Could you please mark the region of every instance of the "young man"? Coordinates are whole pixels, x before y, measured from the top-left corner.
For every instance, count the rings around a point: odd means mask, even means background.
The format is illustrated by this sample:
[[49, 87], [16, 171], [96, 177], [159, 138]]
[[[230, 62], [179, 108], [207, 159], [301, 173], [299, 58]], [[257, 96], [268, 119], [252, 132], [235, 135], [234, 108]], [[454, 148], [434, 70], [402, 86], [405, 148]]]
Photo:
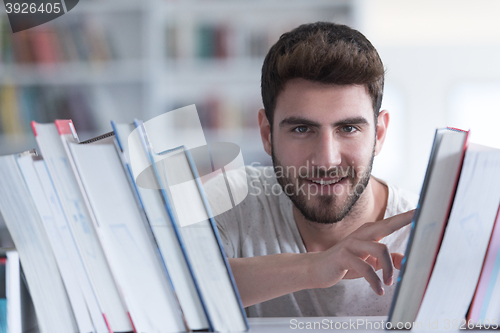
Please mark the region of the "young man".
[[411, 221], [412, 212], [388, 218], [414, 208], [418, 199], [370, 175], [373, 159], [381, 150], [389, 121], [388, 111], [380, 111], [384, 80], [384, 68], [376, 50], [362, 34], [346, 26], [323, 22], [301, 26], [283, 35], [266, 56], [262, 71], [262, 92], [264, 108], [259, 111], [259, 122], [264, 149], [272, 158], [274, 167], [247, 167], [249, 193], [245, 200], [233, 209], [216, 217], [217, 223], [242, 300], [249, 316], [332, 316], [387, 315], [391, 302], [396, 274], [394, 269], [400, 266], [409, 229], [403, 227]]

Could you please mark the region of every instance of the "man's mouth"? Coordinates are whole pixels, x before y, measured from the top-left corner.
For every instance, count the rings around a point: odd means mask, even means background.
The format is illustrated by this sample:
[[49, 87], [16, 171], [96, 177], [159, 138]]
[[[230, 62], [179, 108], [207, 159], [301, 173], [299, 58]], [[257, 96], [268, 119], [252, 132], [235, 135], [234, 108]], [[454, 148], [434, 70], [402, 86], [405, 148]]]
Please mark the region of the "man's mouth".
[[326, 180], [310, 180], [311, 182], [316, 183], [322, 185], [330, 185], [338, 182], [339, 181], [340, 181], [340, 179], [338, 180], [328, 180], [330, 181]]
[[309, 181], [313, 183], [325, 186], [336, 184], [341, 182], [347, 178], [348, 177], [341, 177], [343, 178], [339, 178], [331, 179], [332, 178], [324, 179], [317, 179], [319, 178], [311, 179], [306, 179]]

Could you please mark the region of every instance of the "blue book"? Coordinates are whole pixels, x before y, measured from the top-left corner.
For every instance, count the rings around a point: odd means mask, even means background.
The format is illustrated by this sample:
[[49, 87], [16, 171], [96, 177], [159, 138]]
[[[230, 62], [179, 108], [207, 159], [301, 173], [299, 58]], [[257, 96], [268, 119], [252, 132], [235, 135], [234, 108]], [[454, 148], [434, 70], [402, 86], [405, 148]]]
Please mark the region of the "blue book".
[[128, 173], [130, 182], [135, 190], [138, 202], [145, 214], [155, 240], [166, 271], [170, 278], [170, 281], [179, 301], [186, 323], [190, 330], [207, 330], [214, 331], [204, 302], [179, 232], [176, 224], [172, 222], [173, 217], [168, 203], [158, 188], [155, 177], [151, 178], [155, 188], [146, 188], [138, 186], [134, 177], [130, 160], [131, 151], [135, 158], [145, 163], [149, 163], [149, 158], [144, 149], [143, 142], [135, 129], [135, 124], [123, 124], [112, 122], [117, 144], [124, 166]]
[[8, 333], [7, 328], [7, 299], [5, 298], [0, 298], [0, 333]]
[[388, 321], [392, 328], [401, 329], [410, 327], [415, 323], [432, 274], [451, 210], [461, 170], [465, 152], [467, 146], [468, 132], [449, 128], [443, 128], [436, 131], [428, 165], [417, 208], [413, 218], [409, 240], [398, 279]]
[[[153, 147], [154, 143], [150, 142], [145, 126], [141, 122], [136, 121], [138, 133], [141, 137], [150, 161], [150, 167], [145, 169], [146, 173], [148, 169], [153, 170], [165, 201], [170, 204], [166, 207], [171, 211], [172, 220], [178, 229], [204, 300], [215, 331], [225, 332], [230, 331], [235, 332], [248, 330], [248, 323], [233, 276], [204, 192], [197, 170], [190, 152], [182, 146], [155, 154]], [[194, 216], [201, 217], [196, 223], [184, 224], [179, 223], [185, 220], [186, 216]]]
[[7, 333], [7, 309], [6, 288], [6, 257], [0, 257], [0, 333]]

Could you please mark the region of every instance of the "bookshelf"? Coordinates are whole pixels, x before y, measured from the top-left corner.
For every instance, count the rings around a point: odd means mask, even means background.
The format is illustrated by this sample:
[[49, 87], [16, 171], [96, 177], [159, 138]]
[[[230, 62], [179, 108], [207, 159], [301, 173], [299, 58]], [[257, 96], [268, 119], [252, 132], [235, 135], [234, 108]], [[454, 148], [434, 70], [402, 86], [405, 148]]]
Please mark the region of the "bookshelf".
[[261, 147], [257, 122], [257, 110], [261, 107], [260, 86], [260, 70], [266, 52], [282, 33], [302, 23], [323, 20], [330, 20], [355, 26], [357, 22], [356, 2], [347, 0], [330, 1], [282, 0], [231, 1], [223, 0], [192, 0], [180, 1], [148, 0], [142, 1], [89, 0], [81, 2], [70, 12], [49, 23], [14, 35], [10, 33], [4, 7], [0, 8], [0, 28], [2, 32], [0, 46], [0, 141], [0, 154], [12, 153], [35, 147], [35, 142], [29, 126], [30, 119], [44, 122], [59, 118], [71, 117], [83, 139], [110, 130], [109, 120], [128, 122], [135, 118], [148, 120], [169, 110], [196, 103], [208, 141], [230, 141], [241, 145], [246, 163], [258, 162], [268, 164], [270, 160]]
[[0, 5], [0, 60], [0, 154], [15, 153], [35, 147], [35, 142], [30, 126], [30, 121], [49, 122], [57, 118], [71, 118], [75, 120], [76, 128], [85, 136], [92, 136], [110, 130], [109, 120], [128, 121], [136, 117], [141, 118], [141, 110], [145, 109], [145, 84], [148, 79], [145, 71], [147, 55], [140, 46], [143, 41], [145, 13], [149, 9], [135, 1], [84, 1], [68, 13], [55, 20], [29, 30], [13, 34], [11, 33], [4, 7]]

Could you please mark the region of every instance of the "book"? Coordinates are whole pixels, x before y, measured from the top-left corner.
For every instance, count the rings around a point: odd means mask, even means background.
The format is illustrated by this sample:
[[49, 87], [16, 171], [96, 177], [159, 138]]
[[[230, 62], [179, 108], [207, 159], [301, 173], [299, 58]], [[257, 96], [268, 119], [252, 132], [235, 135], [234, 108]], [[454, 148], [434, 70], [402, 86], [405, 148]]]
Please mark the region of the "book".
[[[239, 294], [216, 227], [195, 166], [192, 158], [184, 146], [178, 147], [156, 154], [144, 124], [137, 122], [138, 132], [150, 157], [151, 164], [161, 188], [162, 194], [167, 202], [174, 203], [170, 205], [174, 222], [178, 227], [190, 261], [215, 331], [223, 332], [248, 330], [248, 325]], [[188, 210], [190, 214], [186, 216], [204, 217], [200, 222], [188, 225], [179, 224], [180, 216]], [[171, 189], [173, 184], [182, 185], [182, 191], [177, 191], [177, 201], [172, 200]], [[162, 132], [156, 132], [156, 140], [160, 138]], [[183, 195], [184, 201], [178, 196]]]
[[13, 249], [9, 249], [5, 250], [0, 250], [0, 332], [4, 333], [15, 332], [22, 332], [21, 292], [21, 277], [19, 257], [18, 252]]
[[25, 276], [20, 264], [19, 253], [12, 247], [4, 247], [0, 249], [0, 332], [5, 333], [36, 332], [40, 332], [32, 300], [27, 289]]
[[132, 331], [133, 327], [118, 289], [114, 280], [99, 239], [91, 221], [85, 200], [80, 190], [77, 179], [73, 171], [72, 161], [67, 146], [68, 141], [78, 142], [78, 138], [71, 121], [60, 121], [52, 124], [40, 124], [33, 121], [32, 125], [36, 140], [44, 159], [58, 196], [65, 216], [68, 223], [92, 287], [95, 293], [104, 320], [110, 332], [127, 332]]
[[0, 156], [0, 209], [20, 257], [26, 276], [27, 284], [31, 295], [38, 320], [39, 327], [41, 332], [74, 332], [78, 330], [71, 308], [62, 279], [59, 273], [56, 261], [42, 225], [39, 214], [36, 209], [18, 166], [15, 155]]
[[474, 144], [470, 144], [466, 152], [451, 212], [436, 262], [423, 300], [416, 320], [423, 323], [430, 322], [443, 322], [455, 320], [464, 320], [477, 284], [500, 202], [500, 178], [497, 173], [500, 168], [500, 150]]
[[135, 158], [141, 160], [141, 163], [147, 164], [149, 160], [134, 124], [112, 123], [118, 149], [121, 153], [122, 161], [127, 171], [130, 182], [137, 194], [137, 200], [144, 211], [166, 269], [169, 273], [172, 284], [177, 296], [188, 327], [192, 330], [213, 330], [212, 326], [189, 260], [177, 226], [172, 220], [171, 208], [162, 195], [153, 173], [149, 180], [156, 185], [156, 188], [145, 188], [137, 186], [130, 163], [130, 150]]
[[0, 333], [8, 333], [7, 330], [7, 303], [6, 288], [7, 290], [6, 281], [6, 269], [7, 259], [0, 254]]
[[168, 274], [161, 262], [153, 238], [148, 232], [142, 215], [136, 201], [111, 136], [85, 143], [67, 142], [74, 165], [74, 170], [81, 181], [79, 185], [88, 208], [93, 225], [98, 235], [117, 284], [121, 292], [136, 332], [176, 332], [187, 331], [179, 305], [171, 287]]
[[[92, 320], [93, 327], [95, 332], [100, 333], [108, 332], [108, 328], [105, 321], [100, 308], [95, 291], [92, 287], [88, 273], [85, 268], [74, 238], [71, 232], [69, 224], [65, 216], [58, 196], [44, 160], [42, 159], [36, 159], [33, 163], [41, 186], [47, 201], [47, 205], [46, 209], [50, 209], [54, 220], [54, 228], [56, 228], [59, 234], [59, 237], [66, 255], [71, 265], [71, 269], [78, 280], [78, 285], [84, 297], [87, 309]], [[56, 247], [61, 251], [61, 244]], [[60, 268], [61, 272], [68, 268]]]
[[412, 223], [412, 228], [399, 276], [388, 320], [394, 328], [400, 323], [414, 323], [429, 280], [440, 245], [443, 233], [447, 222], [458, 180], [467, 143], [468, 132], [445, 128], [436, 130], [435, 136], [427, 169], [422, 188], [417, 210], [414, 215]]
[[[472, 327], [465, 318], [473, 298], [482, 268], [488, 266], [483, 264], [488, 246], [491, 242], [494, 223], [498, 213], [500, 201], [500, 178], [497, 173], [500, 166], [500, 150], [475, 144], [468, 144], [462, 163], [459, 157], [460, 141], [456, 141], [454, 163], [450, 166], [443, 162], [436, 164], [446, 145], [438, 131], [435, 138], [421, 196], [414, 219], [408, 247], [403, 260], [402, 277], [399, 281], [389, 319], [389, 328], [408, 329], [412, 328], [425, 329], [455, 329], [461, 327]], [[461, 133], [464, 139], [462, 147], [465, 147], [467, 133]], [[459, 176], [458, 182], [451, 181], [458, 172]], [[427, 243], [429, 239], [435, 240], [432, 244]]]
[[489, 243], [487, 252], [477, 287], [467, 317], [467, 322], [472, 323], [476, 326], [481, 326], [486, 328], [491, 327], [496, 324], [500, 323], [500, 293], [500, 209], [499, 207], [494, 227]]
[[39, 214], [47, 237], [59, 269], [78, 327], [79, 332], [84, 333], [93, 332], [94, 328], [86, 303], [84, 295], [80, 287], [76, 273], [71, 262], [73, 258], [69, 256], [55, 220], [55, 216], [51, 209], [52, 208], [46, 196], [34, 166], [34, 160], [37, 156], [28, 155], [17, 158], [18, 165], [36, 208]]

